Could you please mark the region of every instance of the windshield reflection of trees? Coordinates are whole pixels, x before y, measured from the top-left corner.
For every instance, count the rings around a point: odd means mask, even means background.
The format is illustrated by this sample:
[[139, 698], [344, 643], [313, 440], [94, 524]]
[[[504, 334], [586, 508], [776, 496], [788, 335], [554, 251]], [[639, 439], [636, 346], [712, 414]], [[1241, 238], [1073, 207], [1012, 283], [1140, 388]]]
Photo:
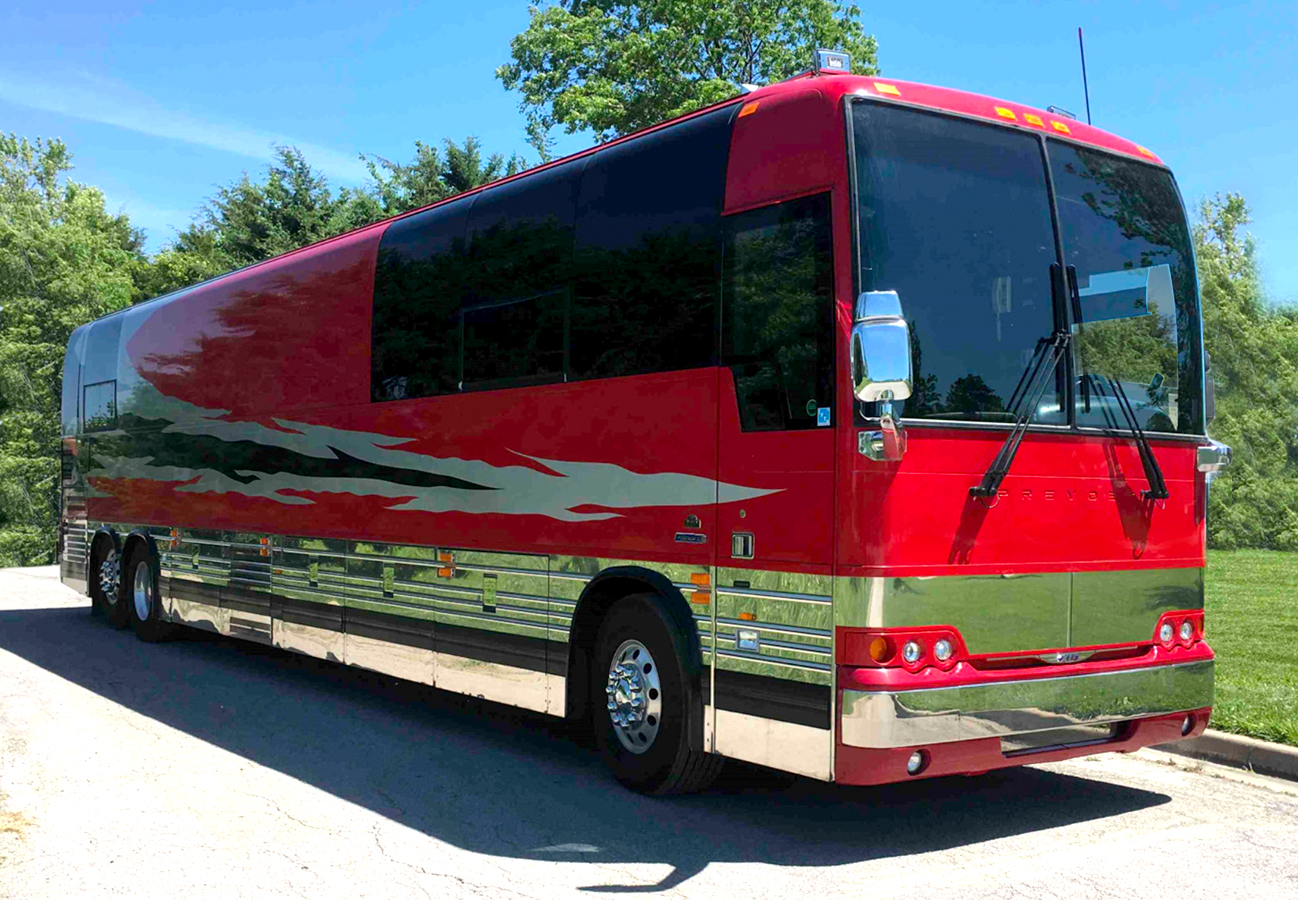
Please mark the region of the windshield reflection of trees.
[[[1157, 301], [1149, 299], [1147, 314], [1085, 322], [1073, 350], [1079, 378], [1088, 373], [1123, 382], [1143, 427], [1159, 431], [1199, 431], [1198, 373], [1194, 363], [1198, 349], [1194, 271], [1181, 201], [1168, 174], [1154, 167], [1071, 146], [1053, 145], [1051, 149], [1057, 169], [1066, 248], [1083, 281], [1103, 271], [1169, 266], [1176, 304], [1173, 310], [1160, 309]], [[1089, 380], [1091, 410], [1078, 410], [1084, 424], [1111, 424], [1113, 403], [1112, 392], [1099, 378]], [[1179, 411], [1179, 422], [1174, 424], [1170, 415]]]

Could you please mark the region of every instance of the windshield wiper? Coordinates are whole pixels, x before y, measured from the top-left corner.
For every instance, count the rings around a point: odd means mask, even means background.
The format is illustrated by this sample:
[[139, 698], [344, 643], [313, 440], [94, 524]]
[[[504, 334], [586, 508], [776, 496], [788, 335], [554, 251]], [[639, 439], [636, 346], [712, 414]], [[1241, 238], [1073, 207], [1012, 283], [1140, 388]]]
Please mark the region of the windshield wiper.
[[1111, 389], [1116, 403], [1122, 412], [1130, 432], [1135, 440], [1149, 488], [1141, 492], [1141, 496], [1146, 499], [1159, 500], [1167, 499], [1170, 495], [1160, 468], [1150, 446], [1146, 435], [1140, 425], [1132, 405], [1121, 382], [1109, 377], [1104, 377]]
[[1007, 474], [1047, 385], [1052, 381], [1059, 362], [1064, 356], [1071, 340], [1071, 333], [1061, 328], [1048, 337], [1039, 339], [1032, 358], [1022, 375], [1009, 402], [1009, 409], [1015, 413], [1014, 424], [1004, 443], [982, 478], [980, 484], [970, 487], [970, 495], [977, 497], [994, 497]]
[[[1105, 380], [1110, 387], [1116, 404], [1121, 411], [1130, 431], [1135, 439], [1149, 488], [1140, 495], [1146, 499], [1163, 500], [1170, 496], [1163, 475], [1129, 399], [1121, 382], [1106, 376]], [[1076, 268], [1070, 264], [1065, 271], [1065, 279], [1079, 339], [1083, 336], [1083, 316]], [[1080, 339], [1077, 355], [1082, 374], [1080, 385], [1084, 410], [1089, 413], [1091, 409], [1090, 387], [1092, 378], [1087, 369]], [[1105, 415], [1116, 428], [1116, 422], [1111, 415]]]

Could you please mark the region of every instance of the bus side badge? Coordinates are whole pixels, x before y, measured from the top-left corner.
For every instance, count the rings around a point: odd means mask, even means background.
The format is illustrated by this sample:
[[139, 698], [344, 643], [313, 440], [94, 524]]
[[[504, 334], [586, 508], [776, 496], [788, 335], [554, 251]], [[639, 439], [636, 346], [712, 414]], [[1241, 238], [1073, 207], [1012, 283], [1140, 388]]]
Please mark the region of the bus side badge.
[[497, 574], [484, 574], [483, 578], [482, 601], [482, 611], [494, 613], [496, 610]]
[[675, 542], [693, 544], [702, 544], [706, 543], [706, 534], [687, 532], [676, 532], [674, 538]]

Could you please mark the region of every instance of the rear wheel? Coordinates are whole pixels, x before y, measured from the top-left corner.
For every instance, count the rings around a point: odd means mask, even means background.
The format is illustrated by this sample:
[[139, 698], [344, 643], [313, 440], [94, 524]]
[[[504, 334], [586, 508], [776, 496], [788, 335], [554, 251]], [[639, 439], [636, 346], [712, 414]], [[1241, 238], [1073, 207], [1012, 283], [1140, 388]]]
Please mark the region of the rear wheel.
[[130, 579], [128, 583], [128, 612], [131, 625], [137, 636], [147, 642], [155, 642], [166, 639], [172, 633], [172, 626], [164, 620], [157, 585], [157, 575], [151, 553], [146, 548], [140, 547], [130, 555]]
[[109, 623], [118, 628], [124, 627], [128, 621], [128, 613], [123, 596], [121, 581], [121, 557], [116, 547], [108, 540], [101, 540], [100, 545], [92, 557], [92, 569], [90, 573], [89, 582], [93, 612], [103, 615]]
[[599, 751], [617, 779], [625, 786], [650, 795], [700, 791], [713, 781], [725, 760], [690, 747], [688, 725], [691, 705], [702, 703], [684, 666], [688, 644], [680, 630], [650, 595], [633, 595], [620, 600], [610, 611], [598, 633], [592, 665], [592, 723]]

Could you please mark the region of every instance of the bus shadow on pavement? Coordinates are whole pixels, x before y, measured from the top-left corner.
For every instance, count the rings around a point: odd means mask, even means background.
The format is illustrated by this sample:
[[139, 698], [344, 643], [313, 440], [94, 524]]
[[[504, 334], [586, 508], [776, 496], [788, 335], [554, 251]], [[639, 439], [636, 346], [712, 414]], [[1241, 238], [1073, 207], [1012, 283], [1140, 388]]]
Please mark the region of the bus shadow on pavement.
[[932, 852], [1126, 813], [1170, 802], [1163, 794], [1031, 768], [1005, 770], [978, 778], [946, 778], [878, 788], [842, 787], [735, 765], [714, 789], [700, 795], [649, 799], [621, 789], [593, 751], [574, 743], [557, 720], [298, 655], [193, 631], [170, 643], [146, 646], [127, 631], [114, 631], [83, 608], [0, 610], [0, 648], [131, 710], [461, 848], [484, 854], [530, 859], [671, 865], [674, 871], [654, 885], [591, 885], [589, 891], [652, 892], [673, 888], [715, 862], [758, 862], [786, 866], [828, 866]]

